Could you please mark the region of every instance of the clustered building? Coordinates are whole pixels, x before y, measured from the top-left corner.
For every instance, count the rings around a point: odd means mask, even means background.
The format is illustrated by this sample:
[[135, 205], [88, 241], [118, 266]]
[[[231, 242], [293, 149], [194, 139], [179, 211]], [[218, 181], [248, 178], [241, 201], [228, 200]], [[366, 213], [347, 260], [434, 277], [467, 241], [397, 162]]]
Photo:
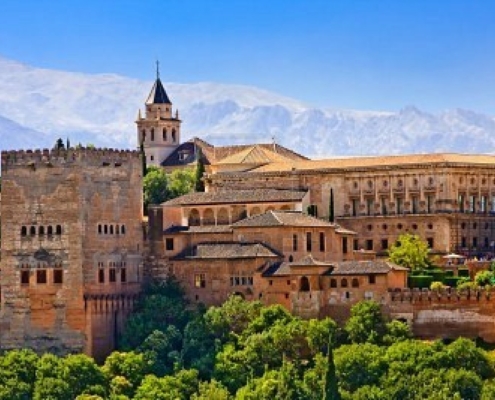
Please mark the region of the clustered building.
[[233, 293], [269, 304], [281, 304], [296, 314], [306, 318], [330, 316], [339, 320], [347, 317], [351, 304], [364, 299], [378, 300], [390, 317], [410, 320], [417, 334], [436, 337], [463, 334], [495, 340], [495, 312], [490, 293], [467, 294], [420, 292], [407, 290], [407, 269], [393, 264], [381, 257], [402, 233], [414, 233], [427, 240], [432, 252], [441, 255], [454, 251], [479, 256], [493, 255], [495, 236], [495, 156], [481, 155], [443, 154], [312, 160], [275, 143], [216, 147], [198, 138], [181, 143], [181, 122], [158, 76], [145, 105], [144, 118], [139, 111], [137, 122], [138, 142], [148, 163], [169, 170], [194, 167], [199, 160], [206, 165], [205, 192], [192, 193], [149, 208], [147, 227], [142, 222], [142, 152], [77, 148], [2, 152], [1, 231], [2, 235], [0, 337], [0, 348], [28, 347], [59, 352], [84, 351], [102, 360], [117, 344], [117, 339], [145, 278], [174, 276], [182, 283], [191, 302], [217, 306]]

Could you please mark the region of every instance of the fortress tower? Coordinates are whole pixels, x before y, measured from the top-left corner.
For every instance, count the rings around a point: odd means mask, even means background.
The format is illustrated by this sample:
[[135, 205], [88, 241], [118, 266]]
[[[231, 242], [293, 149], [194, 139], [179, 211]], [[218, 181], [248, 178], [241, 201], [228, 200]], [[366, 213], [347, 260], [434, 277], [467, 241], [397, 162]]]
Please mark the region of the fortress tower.
[[180, 130], [181, 120], [179, 119], [178, 110], [175, 110], [175, 115], [173, 115], [172, 104], [160, 79], [158, 64], [157, 62], [157, 77], [145, 104], [145, 117], [143, 118], [139, 109], [137, 120], [136, 119], [137, 129], [138, 146], [143, 146], [146, 158], [147, 165], [160, 166], [161, 162], [167, 158], [180, 144]]
[[2, 236], [0, 331], [0, 349], [33, 348], [40, 352], [47, 351], [63, 354], [82, 351], [101, 361], [115, 346], [117, 335], [131, 309], [136, 295], [140, 290], [143, 275], [141, 257], [143, 248], [142, 217], [142, 172], [139, 152], [109, 150], [64, 148], [49, 150], [8, 151], [1, 154], [2, 172], [1, 232]]

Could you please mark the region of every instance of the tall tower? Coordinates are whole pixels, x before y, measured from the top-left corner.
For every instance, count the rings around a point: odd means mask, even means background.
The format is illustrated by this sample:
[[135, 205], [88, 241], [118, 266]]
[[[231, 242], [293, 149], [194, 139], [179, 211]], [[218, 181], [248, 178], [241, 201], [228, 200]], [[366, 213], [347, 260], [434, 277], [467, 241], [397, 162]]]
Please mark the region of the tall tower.
[[156, 80], [146, 101], [145, 106], [145, 116], [143, 119], [140, 109], [136, 120], [137, 128], [138, 146], [143, 145], [147, 165], [159, 166], [180, 144], [180, 128], [181, 122], [176, 109], [174, 117], [172, 110], [172, 104], [160, 79], [159, 70], [159, 63], [157, 62]]

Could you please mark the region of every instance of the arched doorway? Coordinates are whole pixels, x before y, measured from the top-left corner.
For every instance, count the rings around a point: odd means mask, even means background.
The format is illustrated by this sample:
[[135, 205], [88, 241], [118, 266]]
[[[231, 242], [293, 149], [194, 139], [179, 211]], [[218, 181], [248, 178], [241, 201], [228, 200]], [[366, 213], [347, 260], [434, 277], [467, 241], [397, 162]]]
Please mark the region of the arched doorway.
[[300, 291], [303, 292], [309, 292], [310, 290], [310, 286], [309, 279], [305, 276], [303, 276], [300, 281]]

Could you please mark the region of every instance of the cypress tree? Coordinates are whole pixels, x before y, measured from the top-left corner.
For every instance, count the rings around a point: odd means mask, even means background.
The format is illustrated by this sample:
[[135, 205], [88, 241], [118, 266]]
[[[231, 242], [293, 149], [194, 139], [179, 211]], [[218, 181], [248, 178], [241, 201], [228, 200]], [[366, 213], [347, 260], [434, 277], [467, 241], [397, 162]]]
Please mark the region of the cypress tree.
[[333, 222], [332, 223], [335, 221], [334, 208], [334, 201], [333, 188], [331, 188], [330, 191], [329, 211], [329, 222]]
[[327, 358], [327, 370], [326, 374], [325, 381], [324, 395], [323, 400], [342, 400], [338, 389], [338, 383], [336, 375], [336, 371], [333, 352], [332, 334], [330, 334], [328, 339]]
[[140, 146], [140, 150], [142, 166], [142, 173], [143, 179], [147, 172], [146, 158], [144, 150], [144, 145], [143, 141], [141, 141]]
[[205, 191], [204, 182], [202, 178], [204, 174], [205, 170], [202, 154], [201, 150], [198, 146], [197, 148], [196, 155], [197, 165], [196, 163], [195, 178], [195, 191], [198, 192], [203, 192]]

